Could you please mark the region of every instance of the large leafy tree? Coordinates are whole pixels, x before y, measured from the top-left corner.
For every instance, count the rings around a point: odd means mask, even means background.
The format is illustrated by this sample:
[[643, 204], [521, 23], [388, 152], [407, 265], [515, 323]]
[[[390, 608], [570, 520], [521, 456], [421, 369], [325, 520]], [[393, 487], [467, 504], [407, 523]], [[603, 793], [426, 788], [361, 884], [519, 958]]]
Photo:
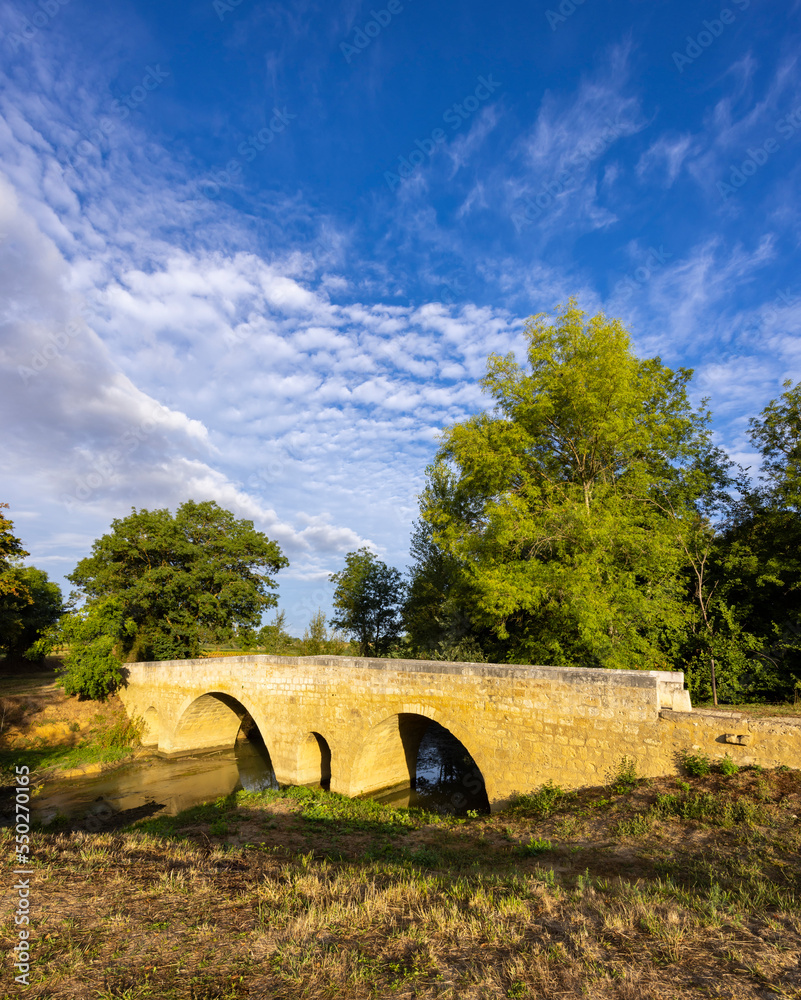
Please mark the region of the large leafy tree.
[[346, 555], [345, 569], [330, 575], [330, 581], [336, 584], [333, 604], [339, 613], [330, 619], [331, 626], [353, 636], [359, 642], [361, 656], [380, 656], [388, 652], [392, 644], [400, 638], [402, 626], [401, 611], [405, 597], [405, 584], [401, 573], [380, 560], [366, 547]]
[[740, 482], [740, 499], [734, 506], [727, 531], [720, 546], [719, 556], [725, 575], [725, 592], [756, 647], [744, 685], [748, 697], [789, 697], [801, 689], [801, 382], [795, 385], [788, 381], [781, 396], [768, 404], [759, 416], [750, 420], [749, 431], [752, 444], [761, 452], [762, 462], [758, 482], [754, 485], [744, 478]]
[[486, 661], [488, 650], [493, 655], [497, 644], [491, 632], [477, 629], [470, 615], [470, 592], [464, 585], [464, 578], [457, 560], [433, 541], [431, 525], [420, 519], [415, 526], [410, 549], [413, 562], [410, 568], [407, 594], [403, 610], [403, 622], [411, 650], [415, 655], [452, 661]]
[[688, 537], [725, 474], [709, 442], [709, 412], [692, 408], [686, 396], [691, 370], [672, 371], [657, 358], [638, 360], [621, 322], [599, 315], [588, 319], [572, 300], [553, 318], [537, 315], [526, 324], [527, 366], [520, 365], [513, 355], [491, 355], [482, 385], [495, 401], [495, 412], [479, 414], [446, 430], [422, 500], [422, 517], [432, 528], [432, 542], [458, 562], [476, 628], [490, 628], [503, 645], [507, 659], [559, 664], [652, 668], [670, 667], [687, 627], [686, 587], [682, 575], [688, 561], [682, 539]]
[[24, 587], [28, 599], [23, 601], [20, 597], [9, 598], [7, 607], [10, 611], [16, 603], [16, 612], [9, 614], [0, 632], [0, 650], [12, 657], [33, 660], [40, 660], [51, 651], [57, 640], [57, 624], [65, 609], [60, 586], [49, 580], [46, 572], [34, 567], [25, 567], [18, 570], [18, 577]]
[[212, 501], [200, 502], [186, 501], [173, 516], [168, 510], [133, 510], [128, 517], [112, 521], [111, 531], [95, 541], [91, 556], [82, 560], [69, 578], [88, 602], [67, 625], [73, 641], [67, 664], [68, 673], [87, 646], [104, 645], [101, 656], [112, 655], [122, 659], [158, 659], [185, 658], [198, 655], [202, 643], [250, 633], [259, 626], [263, 610], [276, 605], [272, 575], [288, 563], [278, 546], [246, 520], [239, 520]]

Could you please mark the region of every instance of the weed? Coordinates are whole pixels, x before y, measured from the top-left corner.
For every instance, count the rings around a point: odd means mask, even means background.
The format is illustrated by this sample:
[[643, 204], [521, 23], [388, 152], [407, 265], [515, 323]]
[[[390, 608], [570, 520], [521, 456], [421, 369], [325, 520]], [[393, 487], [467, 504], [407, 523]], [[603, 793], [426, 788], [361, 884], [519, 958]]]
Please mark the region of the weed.
[[518, 849], [521, 854], [528, 856], [538, 856], [552, 850], [553, 846], [550, 840], [541, 838], [535, 838], [532, 836], [527, 843], [519, 845]]
[[653, 815], [640, 813], [628, 820], [623, 820], [618, 823], [615, 831], [618, 836], [625, 837], [637, 837], [645, 835], [651, 830], [653, 823]]
[[632, 790], [637, 784], [639, 779], [636, 770], [636, 761], [631, 757], [627, 756], [623, 756], [614, 770], [607, 774], [607, 780], [612, 792], [616, 794], [624, 794]]
[[687, 751], [680, 755], [680, 760], [687, 773], [695, 777], [703, 777], [711, 773], [712, 769], [712, 762], [710, 758], [701, 752], [693, 753]]
[[727, 777], [731, 777], [739, 773], [740, 768], [733, 760], [727, 752], [718, 765], [720, 773]]
[[546, 818], [563, 806], [568, 798], [568, 793], [550, 780], [535, 793], [518, 795], [514, 800], [511, 807], [513, 813], [523, 813], [542, 818]]

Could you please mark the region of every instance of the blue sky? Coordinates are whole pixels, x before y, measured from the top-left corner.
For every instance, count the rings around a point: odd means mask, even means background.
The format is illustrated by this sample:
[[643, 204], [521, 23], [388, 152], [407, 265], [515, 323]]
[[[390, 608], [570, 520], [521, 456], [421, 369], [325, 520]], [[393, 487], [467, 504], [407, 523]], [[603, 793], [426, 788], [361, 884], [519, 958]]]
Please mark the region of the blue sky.
[[478, 2], [277, 3], [257, 1], [9, 0], [0, 10], [0, 412], [3, 421], [2, 496], [35, 564], [61, 582], [109, 524], [135, 506], [174, 508], [188, 498], [216, 500], [278, 540], [292, 565], [279, 574], [280, 603], [298, 633], [332, 597], [328, 577], [354, 548], [367, 544], [392, 565], [405, 566], [419, 492], [441, 428], [488, 405], [478, 385], [489, 352], [520, 351], [523, 321], [575, 295], [585, 310], [622, 317], [640, 354], [695, 368], [694, 399], [709, 395], [717, 441], [738, 461], [753, 466], [746, 421], [800, 375], [801, 4], [666, 2]]

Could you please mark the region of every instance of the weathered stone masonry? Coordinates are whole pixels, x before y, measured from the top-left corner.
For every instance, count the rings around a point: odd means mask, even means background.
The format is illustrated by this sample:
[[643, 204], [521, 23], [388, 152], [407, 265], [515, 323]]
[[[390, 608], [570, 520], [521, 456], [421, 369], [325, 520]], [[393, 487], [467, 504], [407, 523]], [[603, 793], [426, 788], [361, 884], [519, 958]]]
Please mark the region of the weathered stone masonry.
[[502, 808], [515, 793], [532, 791], [550, 779], [566, 788], [602, 784], [624, 755], [634, 759], [640, 775], [653, 776], [677, 772], [677, 754], [697, 747], [714, 758], [729, 753], [740, 764], [801, 766], [801, 721], [794, 719], [746, 719], [736, 714], [692, 711], [682, 672], [609, 670], [327, 657], [239, 656], [127, 665], [127, 682], [120, 694], [130, 716], [146, 719], [146, 741], [168, 754], [233, 745], [243, 720], [249, 715], [257, 725], [270, 752], [279, 783], [304, 784], [319, 780], [330, 750], [331, 790], [354, 796], [407, 784], [413, 777], [417, 751], [428, 720], [436, 720], [465, 745], [483, 774], [491, 807]]

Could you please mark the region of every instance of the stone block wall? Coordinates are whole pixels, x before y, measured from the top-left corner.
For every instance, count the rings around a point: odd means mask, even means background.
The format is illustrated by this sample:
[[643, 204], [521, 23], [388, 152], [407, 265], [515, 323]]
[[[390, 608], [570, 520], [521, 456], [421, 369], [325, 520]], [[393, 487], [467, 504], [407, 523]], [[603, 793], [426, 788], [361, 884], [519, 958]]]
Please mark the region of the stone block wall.
[[[331, 749], [331, 789], [353, 796], [409, 783], [426, 718], [440, 723], [464, 744], [483, 774], [491, 807], [503, 807], [515, 793], [533, 791], [549, 779], [566, 788], [603, 784], [625, 755], [633, 759], [641, 776], [675, 773], [677, 752], [697, 746], [721, 758], [727, 749], [738, 762], [801, 766], [801, 723], [771, 720], [735, 725], [735, 719], [692, 711], [681, 673], [326, 657], [243, 656], [128, 665], [127, 685], [120, 694], [129, 713], [148, 720], [150, 741], [168, 754], [231, 745], [246, 714], [254, 720], [268, 746], [279, 783], [306, 783], [316, 767], [313, 742]], [[752, 737], [743, 743], [722, 743], [725, 733]]]

